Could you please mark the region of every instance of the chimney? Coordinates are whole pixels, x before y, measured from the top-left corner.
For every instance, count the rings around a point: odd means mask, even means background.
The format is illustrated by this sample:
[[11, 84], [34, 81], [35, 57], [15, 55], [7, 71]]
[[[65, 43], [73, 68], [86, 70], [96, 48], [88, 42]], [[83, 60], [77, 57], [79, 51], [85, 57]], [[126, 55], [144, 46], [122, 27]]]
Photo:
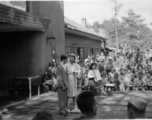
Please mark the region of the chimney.
[[81, 25], [85, 27], [87, 27], [87, 22], [86, 18], [82, 18], [81, 21]]

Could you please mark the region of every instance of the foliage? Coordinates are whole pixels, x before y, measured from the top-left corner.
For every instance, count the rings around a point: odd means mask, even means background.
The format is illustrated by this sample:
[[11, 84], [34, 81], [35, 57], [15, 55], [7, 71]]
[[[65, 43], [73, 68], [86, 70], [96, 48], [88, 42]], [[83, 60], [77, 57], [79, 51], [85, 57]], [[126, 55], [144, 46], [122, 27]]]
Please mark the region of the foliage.
[[[138, 46], [142, 45], [147, 46], [152, 46], [152, 30], [143, 22], [146, 20], [142, 19], [141, 15], [136, 14], [132, 9], [130, 9], [126, 12], [126, 16], [124, 16], [122, 17], [122, 21], [117, 20], [116, 22], [117, 22], [118, 39], [120, 43], [136, 44]], [[116, 19], [112, 18], [109, 20], [105, 20], [100, 24], [98, 21], [94, 22], [92, 26], [90, 27], [93, 29], [97, 32], [99, 32], [99, 29], [103, 28], [104, 29], [108, 32], [108, 43], [112, 45], [115, 45], [116, 41], [115, 40], [116, 37], [115, 32], [115, 20]]]

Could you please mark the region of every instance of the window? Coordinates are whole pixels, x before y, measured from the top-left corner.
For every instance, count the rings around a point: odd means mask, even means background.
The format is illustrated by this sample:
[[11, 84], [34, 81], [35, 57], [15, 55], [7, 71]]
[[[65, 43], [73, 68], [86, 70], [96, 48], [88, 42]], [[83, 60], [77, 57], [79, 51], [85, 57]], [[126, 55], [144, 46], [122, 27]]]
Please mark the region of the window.
[[96, 55], [97, 53], [97, 49], [95, 48], [93, 48], [93, 54]]
[[84, 48], [84, 58], [85, 60], [88, 56], [88, 51], [87, 53], [88, 48]]
[[100, 53], [100, 48], [97, 48], [97, 52]]
[[70, 47], [65, 47], [65, 50], [66, 54], [70, 54]]
[[94, 52], [92, 51], [94, 51], [92, 47], [91, 49], [91, 53], [93, 56]]
[[77, 48], [75, 47], [71, 47], [70, 49], [70, 53], [77, 55]]
[[80, 48], [80, 59], [84, 59], [84, 49], [82, 48]]

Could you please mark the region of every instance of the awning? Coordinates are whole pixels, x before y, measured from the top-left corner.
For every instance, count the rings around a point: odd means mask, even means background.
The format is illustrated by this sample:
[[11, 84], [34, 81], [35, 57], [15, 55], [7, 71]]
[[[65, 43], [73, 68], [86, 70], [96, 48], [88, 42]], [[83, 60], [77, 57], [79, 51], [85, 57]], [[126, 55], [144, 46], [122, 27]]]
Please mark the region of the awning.
[[114, 49], [107, 47], [105, 47], [106, 51], [110, 51], [110, 52], [114, 51]]
[[49, 26], [50, 28], [51, 22], [52, 21], [47, 18], [40, 16], [35, 15], [21, 10], [17, 9], [1, 4], [0, 5], [0, 32], [18, 31], [45, 31]]

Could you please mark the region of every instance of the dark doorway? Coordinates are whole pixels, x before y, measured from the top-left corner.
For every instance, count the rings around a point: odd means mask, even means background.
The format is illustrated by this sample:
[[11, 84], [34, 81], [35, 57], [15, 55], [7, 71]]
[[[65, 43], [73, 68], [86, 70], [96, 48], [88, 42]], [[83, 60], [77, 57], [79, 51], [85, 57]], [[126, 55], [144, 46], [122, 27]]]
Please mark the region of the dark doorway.
[[77, 54], [82, 61], [84, 58], [84, 48], [82, 48], [78, 47], [77, 50]]
[[92, 47], [91, 49], [91, 54], [93, 55], [94, 54], [93, 49]]
[[77, 50], [77, 54], [80, 58], [80, 48], [78, 46]]

